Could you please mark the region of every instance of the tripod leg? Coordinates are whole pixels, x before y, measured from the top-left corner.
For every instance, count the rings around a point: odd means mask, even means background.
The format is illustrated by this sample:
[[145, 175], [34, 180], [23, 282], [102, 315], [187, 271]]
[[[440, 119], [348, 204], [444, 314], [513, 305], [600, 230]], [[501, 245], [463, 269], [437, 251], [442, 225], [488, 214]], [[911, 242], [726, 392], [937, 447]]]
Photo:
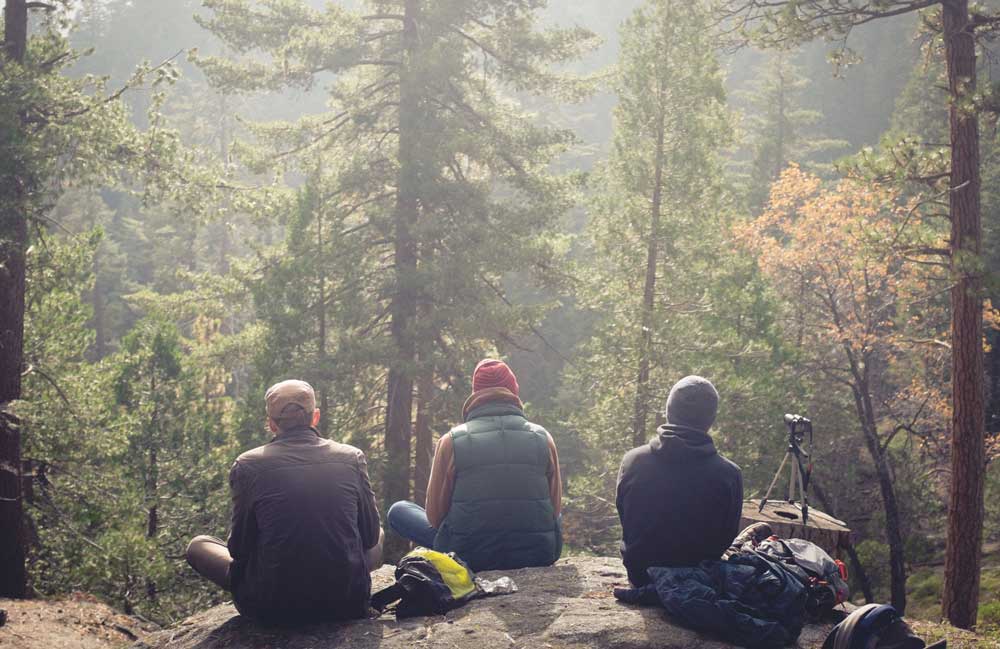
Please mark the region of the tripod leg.
[[[790, 504], [795, 502], [796, 472], [795, 462], [794, 461], [790, 463], [790, 471], [788, 487], [786, 494], [786, 499]], [[789, 454], [786, 453], [786, 459]]]
[[808, 523], [809, 508], [807, 490], [807, 486], [801, 465], [797, 465], [797, 470], [802, 502], [800, 507], [802, 514], [802, 521], [803, 525]]
[[801, 499], [800, 507], [799, 508], [802, 514], [802, 521], [803, 525], [807, 524], [809, 512], [808, 493], [808, 483], [810, 474], [804, 465], [801, 455], [796, 453], [793, 469], [797, 479], [799, 495]]
[[781, 473], [788, 459], [788, 454], [787, 451], [773, 478], [759, 506], [758, 512], [762, 512]]

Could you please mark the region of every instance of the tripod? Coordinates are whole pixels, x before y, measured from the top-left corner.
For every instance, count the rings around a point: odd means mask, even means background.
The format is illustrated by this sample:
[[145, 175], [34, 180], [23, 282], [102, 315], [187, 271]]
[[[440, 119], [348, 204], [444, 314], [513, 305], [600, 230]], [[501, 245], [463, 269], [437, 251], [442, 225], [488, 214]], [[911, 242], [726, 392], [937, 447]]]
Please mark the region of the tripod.
[[796, 489], [801, 499], [802, 524], [807, 524], [809, 508], [808, 499], [808, 487], [812, 469], [811, 460], [808, 465], [803, 461], [809, 459], [810, 454], [800, 447], [808, 431], [810, 450], [812, 445], [812, 428], [810, 420], [797, 415], [785, 414], [784, 420], [789, 429], [788, 445], [784, 456], [763, 498], [760, 503], [758, 511], [762, 512], [771, 495], [773, 489], [787, 464], [789, 464], [789, 481], [786, 493], [786, 501], [793, 506], [796, 502]]

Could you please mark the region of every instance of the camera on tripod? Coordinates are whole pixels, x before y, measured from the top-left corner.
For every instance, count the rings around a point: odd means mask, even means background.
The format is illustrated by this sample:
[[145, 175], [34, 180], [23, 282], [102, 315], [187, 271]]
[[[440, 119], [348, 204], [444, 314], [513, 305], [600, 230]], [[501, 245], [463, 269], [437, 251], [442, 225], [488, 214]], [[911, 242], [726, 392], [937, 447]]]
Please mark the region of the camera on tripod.
[[[808, 490], [812, 469], [810, 455], [813, 439], [813, 428], [810, 420], [800, 415], [790, 414], [784, 414], [784, 422], [788, 429], [788, 444], [785, 455], [774, 476], [767, 491], [761, 501], [758, 512], [762, 512], [786, 464], [791, 459], [789, 479], [785, 500], [791, 505], [797, 505], [802, 514], [802, 525], [807, 524], [809, 515]], [[809, 451], [802, 448], [808, 434]], [[802, 500], [797, 504], [796, 491]]]
[[788, 428], [789, 438], [789, 444], [799, 446], [801, 451], [801, 445], [804, 441], [807, 433], [809, 434], [811, 444], [813, 431], [811, 420], [799, 415], [789, 414], [784, 414], [784, 421]]

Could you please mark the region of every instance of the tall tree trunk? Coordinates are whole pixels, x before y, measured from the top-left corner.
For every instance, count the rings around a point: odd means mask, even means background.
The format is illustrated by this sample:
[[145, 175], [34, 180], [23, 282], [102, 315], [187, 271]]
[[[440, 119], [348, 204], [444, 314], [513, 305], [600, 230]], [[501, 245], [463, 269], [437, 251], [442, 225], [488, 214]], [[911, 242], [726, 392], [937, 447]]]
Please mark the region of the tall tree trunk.
[[[416, 313], [416, 295], [415, 276], [417, 256], [417, 245], [412, 231], [417, 219], [419, 174], [418, 169], [419, 90], [415, 67], [418, 61], [417, 17], [419, 9], [418, 0], [405, 0], [402, 38], [404, 50], [400, 72], [398, 153], [399, 167], [394, 223], [394, 263], [395, 285], [390, 301], [390, 331], [394, 346], [394, 355], [389, 368], [387, 386], [387, 407], [385, 437], [386, 467], [383, 479], [383, 498], [386, 509], [395, 502], [408, 499], [410, 494], [410, 449], [412, 426], [413, 379], [416, 351], [412, 331]], [[386, 558], [391, 560], [404, 552], [406, 545], [397, 535], [390, 535], [385, 542]]]
[[660, 242], [660, 224], [662, 197], [662, 179], [664, 159], [664, 116], [661, 112], [657, 126], [653, 192], [652, 191], [650, 229], [647, 248], [647, 259], [641, 322], [639, 358], [632, 438], [633, 446], [639, 446], [645, 442], [650, 398], [649, 391], [649, 375], [652, 350], [652, 335], [655, 304], [655, 288]]
[[[985, 362], [988, 366], [989, 386], [987, 391], [984, 427], [990, 433], [998, 433], [998, 424], [1000, 424], [1000, 351], [997, 347], [1000, 343], [1000, 331], [992, 330], [988, 333], [989, 339], [990, 352], [986, 356]], [[996, 301], [1000, 304], [1000, 297]]]
[[425, 506], [427, 488], [433, 456], [433, 430], [431, 426], [431, 406], [434, 390], [434, 370], [433, 365], [425, 365], [421, 370], [417, 380], [417, 410], [415, 426], [414, 501], [421, 506]]
[[890, 553], [890, 579], [891, 603], [902, 615], [905, 611], [906, 603], [906, 575], [905, 552], [898, 504], [888, 462], [887, 452], [882, 449], [878, 433], [877, 421], [871, 395], [871, 382], [869, 372], [873, 359], [868, 358], [858, 359], [849, 351], [848, 356], [854, 383], [852, 391], [859, 420], [869, 454], [875, 466], [886, 522], [886, 535]]
[[[146, 539], [155, 540], [159, 527], [158, 497], [159, 467], [158, 459], [159, 423], [158, 403], [154, 402], [154, 406], [149, 425], [147, 438], [148, 444], [148, 461], [145, 485], [145, 495], [147, 507]], [[157, 596], [157, 586], [154, 579], [148, 576], [145, 580], [147, 595], [148, 599], [155, 601]], [[156, 399], [157, 389], [156, 373], [157, 367], [155, 360], [151, 363], [150, 394], [151, 398]]]
[[323, 206], [318, 203], [314, 205], [316, 223], [317, 249], [316, 259], [318, 266], [317, 286], [318, 290], [318, 318], [317, 351], [321, 418], [319, 424], [319, 431], [323, 437], [329, 437], [329, 428], [328, 409], [329, 395], [326, 364], [327, 358], [327, 326], [326, 283], [325, 248], [323, 230]]
[[[30, 184], [24, 164], [17, 154], [23, 143], [19, 141], [22, 135], [18, 132], [8, 136], [14, 141], [0, 141], [3, 148], [9, 152], [0, 181], [0, 597], [23, 597], [26, 592], [26, 581], [21, 474], [21, 436], [20, 421], [7, 409], [10, 403], [21, 397], [25, 296], [25, 253], [27, 242], [26, 186]], [[5, 7], [4, 53], [7, 59], [20, 63], [24, 61], [27, 43], [27, 6], [25, 0], [6, 0]], [[14, 101], [8, 97], [1, 101]]]
[[[906, 604], [906, 581], [907, 581], [904, 544], [901, 528], [901, 522], [898, 505], [886, 455], [886, 453], [879, 453], [874, 459], [886, 520], [886, 534], [889, 547], [890, 559], [891, 603], [901, 615], [905, 612]], [[874, 440], [874, 445], [878, 447], [878, 442]]]
[[158, 456], [154, 441], [154, 446], [150, 448], [148, 452], [149, 472], [147, 478], [147, 520], [146, 539], [154, 539], [158, 532], [158, 491], [157, 487], [158, 479]]
[[106, 354], [106, 317], [105, 298], [103, 294], [104, 289], [101, 280], [101, 253], [103, 245], [103, 241], [98, 244], [94, 252], [93, 263], [94, 283], [91, 297], [95, 335], [94, 346], [94, 359], [100, 361]]
[[981, 281], [977, 264], [981, 239], [980, 188], [980, 163], [978, 122], [974, 109], [964, 106], [976, 91], [976, 53], [967, 0], [947, 0], [941, 3], [947, 69], [951, 99], [949, 110], [951, 150], [950, 206], [951, 226], [950, 250], [954, 285], [951, 291], [952, 313], [951, 329], [952, 363], [951, 482], [942, 610], [945, 617], [956, 627], [970, 628], [976, 623], [980, 581], [980, 560], [984, 507], [984, 427]]
[[[149, 475], [147, 485], [147, 494], [148, 504], [146, 538], [150, 540], [155, 540], [159, 530], [158, 493], [157, 485], [158, 481], [158, 461], [157, 450], [154, 442], [148, 453], [149, 461]], [[155, 580], [151, 577], [147, 576], [145, 581], [147, 598], [154, 602], [157, 598], [158, 588]]]
[[4, 40], [4, 50], [8, 58], [19, 63], [24, 63], [27, 46], [28, 16], [27, 0], [6, 0], [4, 14], [5, 25]]
[[787, 60], [784, 53], [780, 53], [777, 61], [779, 86], [778, 93], [778, 115], [777, 124], [775, 166], [772, 170], [771, 177], [772, 181], [777, 179], [783, 170], [786, 154], [785, 150], [786, 130], [786, 80], [785, 76]]
[[[224, 218], [219, 221], [220, 233], [218, 268], [220, 275], [227, 275], [231, 269], [229, 259], [232, 244], [227, 219], [231, 205], [230, 200], [224, 199]], [[220, 160], [228, 169], [230, 142], [230, 137], [228, 121], [228, 105], [225, 95], [220, 95], [220, 119], [219, 148]]]

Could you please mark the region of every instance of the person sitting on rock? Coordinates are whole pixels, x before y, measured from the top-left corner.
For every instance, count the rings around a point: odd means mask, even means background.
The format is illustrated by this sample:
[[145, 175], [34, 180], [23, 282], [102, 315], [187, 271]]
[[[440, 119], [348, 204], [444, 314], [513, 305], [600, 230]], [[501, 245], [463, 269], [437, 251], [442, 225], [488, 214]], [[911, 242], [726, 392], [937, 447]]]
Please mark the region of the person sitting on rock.
[[356, 448], [321, 438], [315, 428], [320, 418], [313, 389], [306, 381], [290, 380], [274, 384], [265, 394], [268, 425], [275, 438], [267, 444], [241, 454], [234, 463], [229, 478], [233, 501], [232, 526], [228, 542], [209, 536], [196, 536], [187, 547], [186, 560], [199, 574], [232, 593], [239, 613], [272, 624], [306, 623], [316, 621], [361, 618], [368, 616], [371, 585], [370, 571], [381, 566], [382, 540], [379, 513], [368, 475], [365, 455]]
[[616, 503], [623, 531], [621, 553], [631, 583], [639, 587], [650, 582], [645, 569], [655, 566], [692, 566], [705, 559], [719, 559], [739, 532], [743, 499], [742, 473], [739, 467], [718, 453], [708, 431], [715, 420], [719, 395], [710, 381], [698, 376], [688, 376], [677, 382], [670, 391], [666, 404], [666, 423], [659, 427], [657, 437], [647, 444], [629, 451], [623, 458], [618, 478]]
[[516, 376], [503, 361], [486, 359], [477, 364], [473, 374], [473, 391], [463, 406], [463, 423], [442, 437], [437, 444], [426, 494], [427, 509], [408, 501], [394, 503], [387, 513], [387, 526], [398, 534], [422, 546], [445, 552], [454, 552], [474, 570], [503, 569], [551, 565], [561, 555], [562, 539], [560, 526], [561, 482], [558, 456], [553, 437], [543, 428], [525, 419]]

